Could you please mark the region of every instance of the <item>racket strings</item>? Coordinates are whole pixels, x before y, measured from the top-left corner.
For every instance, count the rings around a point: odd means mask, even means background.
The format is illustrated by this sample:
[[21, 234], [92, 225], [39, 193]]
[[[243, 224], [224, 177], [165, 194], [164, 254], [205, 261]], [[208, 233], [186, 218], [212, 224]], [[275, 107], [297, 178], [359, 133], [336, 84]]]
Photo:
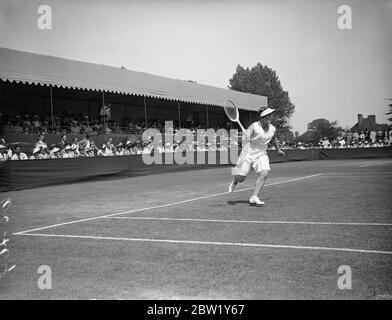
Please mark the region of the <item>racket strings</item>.
[[236, 108], [235, 108], [231, 106], [226, 106], [226, 112], [229, 118], [234, 119], [235, 119], [237, 115], [237, 111]]

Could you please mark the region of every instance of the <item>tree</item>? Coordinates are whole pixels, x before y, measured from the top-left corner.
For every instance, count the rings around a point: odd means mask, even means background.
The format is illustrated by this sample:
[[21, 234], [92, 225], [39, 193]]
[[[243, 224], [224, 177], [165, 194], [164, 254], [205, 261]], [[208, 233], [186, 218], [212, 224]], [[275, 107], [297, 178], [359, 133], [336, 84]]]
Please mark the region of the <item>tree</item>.
[[341, 130], [342, 132], [342, 128], [337, 126], [337, 121], [333, 121], [331, 122], [326, 119], [316, 119], [314, 120], [308, 124], [308, 132], [311, 132], [311, 135], [308, 135], [308, 138], [309, 142], [316, 142], [325, 137], [326, 137], [331, 140], [336, 138], [338, 135]]
[[229, 81], [229, 89], [237, 91], [249, 93], [257, 95], [266, 96], [268, 99], [268, 106], [276, 110], [273, 116], [273, 120], [276, 125], [281, 128], [288, 127], [288, 121], [294, 111], [295, 106], [290, 100], [288, 92], [283, 90], [281, 83], [275, 71], [267, 66], [263, 66], [260, 62], [258, 64], [250, 69], [238, 65], [235, 73]]
[[[392, 103], [389, 103], [388, 105], [389, 107], [389, 111], [385, 114], [387, 115], [391, 115], [391, 117], [388, 118], [389, 121], [392, 121], [392, 108]], [[392, 102], [392, 99], [386, 99], [388, 100]]]

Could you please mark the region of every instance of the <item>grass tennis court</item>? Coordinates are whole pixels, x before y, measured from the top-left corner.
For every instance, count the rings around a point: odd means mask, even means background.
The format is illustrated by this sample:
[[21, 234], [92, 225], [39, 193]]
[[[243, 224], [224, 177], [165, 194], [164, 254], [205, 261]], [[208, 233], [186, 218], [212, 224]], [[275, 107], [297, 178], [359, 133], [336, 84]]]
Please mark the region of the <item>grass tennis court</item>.
[[[256, 178], [253, 174], [232, 194], [226, 193], [230, 178], [230, 167], [223, 167], [134, 177], [127, 179], [108, 180], [56, 186], [1, 194], [2, 198], [11, 197], [13, 202], [10, 214], [13, 232], [10, 247], [10, 260], [17, 267], [1, 280], [0, 299], [289, 299], [374, 299], [392, 296], [392, 159], [364, 160], [294, 162], [274, 164], [261, 198], [267, 203], [263, 208], [249, 207], [247, 200]], [[337, 285], [338, 267], [346, 264], [352, 269], [352, 290], [340, 290]], [[51, 266], [53, 289], [41, 290], [37, 287], [38, 269], [42, 265]]]

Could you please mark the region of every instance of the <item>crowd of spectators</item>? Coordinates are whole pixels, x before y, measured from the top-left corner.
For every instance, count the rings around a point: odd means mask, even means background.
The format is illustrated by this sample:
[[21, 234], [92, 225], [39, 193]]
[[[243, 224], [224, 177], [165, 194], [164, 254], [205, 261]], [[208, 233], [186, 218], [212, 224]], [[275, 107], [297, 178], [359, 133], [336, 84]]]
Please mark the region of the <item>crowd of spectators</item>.
[[[136, 133], [140, 133], [147, 128], [155, 128], [159, 130], [163, 130], [165, 125], [165, 121], [151, 119], [146, 122], [143, 120], [135, 120], [125, 116], [121, 121], [108, 120], [101, 117], [92, 118], [86, 115], [80, 114], [69, 114], [66, 110], [57, 114], [53, 118], [53, 122], [49, 115], [28, 114], [22, 115], [10, 116], [4, 115], [0, 113], [0, 125], [3, 129], [3, 133], [24, 133], [28, 134], [41, 132], [46, 134], [51, 133], [57, 134], [70, 133], [76, 134], [113, 133], [123, 134]], [[192, 121], [184, 121], [181, 125], [182, 128], [187, 128], [193, 130], [204, 129], [206, 125]], [[215, 129], [228, 127], [229, 123], [223, 123], [214, 125], [210, 127]], [[178, 121], [173, 121], [174, 128], [179, 128]]]
[[30, 152], [25, 152], [24, 143], [12, 143], [7, 145], [4, 137], [0, 139], [0, 160], [28, 160], [51, 159], [59, 159], [83, 157], [117, 156], [141, 154], [155, 152], [159, 152], [196, 151], [205, 151], [210, 150], [215, 151], [226, 151], [230, 148], [238, 148], [237, 137], [231, 141], [229, 138], [216, 141], [216, 140], [207, 143], [195, 140], [193, 132], [187, 128], [188, 134], [192, 139], [186, 139], [182, 141], [174, 140], [176, 129], [171, 135], [170, 142], [160, 141], [154, 141], [151, 137], [146, 141], [131, 139], [133, 140], [124, 140], [115, 144], [112, 137], [107, 137], [106, 142], [98, 146], [94, 143], [94, 135], [86, 134], [84, 138], [79, 141], [76, 137], [69, 141], [68, 140], [67, 134], [61, 134], [59, 142], [55, 144], [48, 145], [45, 140], [45, 133], [38, 133], [38, 139]]
[[[94, 137], [100, 133], [125, 133], [136, 133], [139, 138], [145, 128], [155, 128], [164, 133], [165, 125], [165, 120], [151, 120], [146, 123], [142, 121], [136, 121], [126, 118], [120, 123], [112, 121], [103, 123], [101, 119], [91, 119], [87, 116], [72, 114], [63, 112], [54, 117], [54, 124], [46, 117], [35, 115], [29, 115], [10, 117], [6, 117], [0, 114], [0, 125], [5, 133], [20, 133], [37, 134], [38, 140], [34, 143], [33, 148], [25, 148], [24, 143], [12, 143], [7, 145], [4, 138], [0, 138], [0, 160], [25, 160], [71, 158], [82, 157], [117, 156], [159, 152], [175, 152], [180, 150], [199, 151], [215, 150], [220, 151], [225, 151], [231, 148], [241, 148], [241, 138], [213, 141], [209, 144], [198, 142], [195, 135], [198, 129], [205, 129], [204, 125], [189, 121], [181, 124], [181, 128], [187, 130], [188, 135], [193, 137], [187, 142], [161, 142], [161, 146], [153, 148], [153, 143], [124, 139], [115, 144], [112, 137], [108, 137], [105, 142], [97, 146], [94, 141]], [[384, 130], [342, 131], [336, 138], [329, 138], [325, 137], [317, 142], [284, 141], [278, 142], [284, 150], [296, 149], [319, 149], [342, 148], [363, 148], [392, 146], [392, 126]], [[59, 134], [59, 143], [47, 145], [45, 135], [49, 133]], [[215, 131], [221, 128], [230, 129], [231, 123], [214, 126]], [[178, 131], [178, 123], [174, 121], [173, 135]], [[84, 138], [79, 141], [75, 134], [84, 134]], [[72, 134], [72, 141], [68, 140], [67, 134]]]
[[325, 137], [317, 142], [316, 143], [294, 142], [289, 143], [283, 142], [282, 145], [283, 149], [320, 149], [343, 148], [362, 148], [379, 147], [392, 146], [392, 126], [383, 130], [378, 131], [374, 130], [354, 131], [346, 131], [340, 132], [336, 138], [329, 138]]

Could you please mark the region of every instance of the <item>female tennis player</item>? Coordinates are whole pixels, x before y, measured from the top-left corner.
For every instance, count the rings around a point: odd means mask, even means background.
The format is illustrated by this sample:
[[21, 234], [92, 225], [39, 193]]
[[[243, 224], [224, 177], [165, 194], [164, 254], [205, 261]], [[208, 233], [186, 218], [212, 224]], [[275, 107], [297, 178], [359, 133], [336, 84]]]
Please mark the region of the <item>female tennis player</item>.
[[232, 174], [235, 176], [229, 187], [229, 192], [233, 192], [237, 184], [243, 182], [252, 169], [259, 175], [257, 179], [255, 188], [249, 200], [249, 204], [252, 206], [263, 206], [265, 203], [259, 199], [259, 195], [265, 183], [270, 170], [269, 158], [267, 154], [267, 147], [271, 140], [280, 155], [285, 156], [285, 154], [279, 147], [275, 135], [276, 128], [271, 124], [270, 115], [276, 110], [269, 108], [259, 108], [260, 115], [258, 121], [251, 124], [247, 130], [244, 130], [242, 126], [241, 127], [245, 135], [245, 140], [243, 144], [243, 148], [237, 162], [236, 167], [232, 169]]

